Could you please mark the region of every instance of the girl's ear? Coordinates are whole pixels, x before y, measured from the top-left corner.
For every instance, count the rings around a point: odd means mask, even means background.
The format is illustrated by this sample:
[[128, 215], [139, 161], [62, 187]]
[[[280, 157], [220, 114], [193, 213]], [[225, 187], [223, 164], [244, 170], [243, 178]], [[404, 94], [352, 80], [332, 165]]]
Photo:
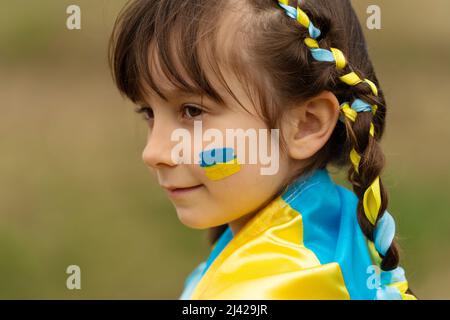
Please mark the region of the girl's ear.
[[285, 114], [282, 126], [282, 131], [286, 142], [289, 155], [292, 159], [303, 160], [308, 159], [318, 152], [326, 143], [329, 139], [337, 123], [340, 112], [340, 108], [338, 100], [332, 92], [324, 91], [322, 93], [310, 99], [303, 103], [292, 108]]

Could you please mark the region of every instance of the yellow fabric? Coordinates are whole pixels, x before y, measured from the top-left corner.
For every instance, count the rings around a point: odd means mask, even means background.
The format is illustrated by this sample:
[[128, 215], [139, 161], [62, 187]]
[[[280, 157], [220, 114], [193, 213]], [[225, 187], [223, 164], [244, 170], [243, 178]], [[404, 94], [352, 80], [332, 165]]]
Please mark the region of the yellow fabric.
[[[376, 96], [378, 96], [378, 89], [375, 84], [375, 83], [368, 79], [366, 79], [362, 80], [355, 72], [351, 72], [347, 74], [344, 74], [346, 75], [340, 77], [340, 80], [345, 83], [351, 86], [355, 86], [362, 82], [364, 82], [368, 84], [371, 89], [372, 93]], [[341, 51], [342, 56], [341, 58], [344, 57], [342, 52]], [[338, 68], [339, 70], [339, 65]]]
[[[354, 109], [352, 109], [348, 103], [344, 103], [340, 109], [342, 113], [343, 111], [344, 116], [351, 120], [351, 121], [355, 122], [358, 114]], [[375, 128], [373, 123], [371, 123], [369, 132], [372, 137], [375, 137]], [[373, 105], [373, 113], [375, 114], [377, 109], [377, 105]]]
[[362, 81], [358, 75], [354, 72], [352, 72], [340, 77], [340, 80], [345, 83], [351, 86], [354, 86], [362, 82]]
[[[372, 93], [376, 96], [378, 96], [378, 89], [374, 82], [368, 79], [362, 80], [355, 72], [351, 72], [340, 77], [340, 80], [349, 85], [354, 86], [362, 82], [366, 83], [370, 86]], [[336, 67], [340, 70], [344, 69], [347, 65], [347, 61], [342, 51], [336, 48], [331, 48], [331, 53], [332, 52], [336, 62]], [[296, 6], [297, 14], [297, 20], [300, 24], [306, 28], [310, 28], [311, 21], [308, 15], [298, 6]], [[318, 42], [312, 39], [305, 39], [305, 42], [308, 47], [312, 49], [319, 48]], [[289, 6], [289, 0], [279, 0], [278, 2], [283, 5]]]
[[302, 25], [307, 28], [310, 26], [310, 20], [306, 13], [301, 9], [298, 6], [297, 9], [297, 21]]
[[374, 83], [368, 79], [363, 80], [370, 86], [372, 91], [375, 96], [378, 96], [378, 89]]
[[372, 183], [371, 185], [365, 192], [363, 200], [364, 209], [366, 216], [371, 223], [375, 225], [379, 212], [381, 205], [381, 197], [379, 177], [377, 177]]
[[380, 266], [382, 261], [382, 259], [380, 256], [380, 255], [376, 249], [374, 243], [368, 239], [367, 239], [369, 251], [371, 258], [374, 264], [375, 265]]
[[390, 284], [386, 285], [390, 287], [394, 287], [396, 288], [402, 293], [406, 292], [407, 289], [408, 291], [408, 282], [406, 281], [400, 281], [402, 282], [397, 282]]
[[350, 157], [351, 161], [353, 164], [356, 172], [359, 173], [359, 165], [361, 160], [361, 156], [359, 155], [355, 149], [352, 149], [350, 153]]
[[414, 296], [410, 294], [406, 293], [406, 292], [408, 289], [408, 282], [406, 281], [402, 281], [400, 282], [396, 282], [388, 285], [388, 286], [397, 288], [400, 292], [403, 301], [404, 300], [416, 300], [418, 299]]
[[353, 108], [352, 110], [350, 106], [348, 103], [344, 103], [341, 107], [341, 110], [347, 118], [354, 122], [356, 121], [357, 113]]
[[278, 197], [249, 220], [215, 259], [197, 285], [192, 294], [191, 299], [256, 299], [350, 299], [349, 293], [346, 288], [340, 266], [336, 263], [321, 265], [315, 254], [303, 245], [303, 231], [301, 214], [292, 209], [282, 198]]
[[319, 44], [318, 44], [317, 40], [310, 38], [305, 38], [305, 40], [304, 41], [306, 45], [310, 48], [319, 48]]
[[[364, 211], [367, 218], [373, 225], [375, 225], [381, 205], [380, 177], [377, 177], [365, 192], [363, 201]], [[351, 72], [339, 77], [341, 81], [351, 86], [355, 86], [363, 82], [369, 85], [372, 92], [375, 96], [379, 95], [378, 89], [374, 82], [368, 79], [362, 80], [357, 73]], [[341, 70], [347, 66], [347, 62], [345, 56], [341, 50], [335, 48], [331, 48], [337, 68]], [[345, 117], [355, 122], [357, 117], [357, 112], [351, 108], [348, 103], [344, 103], [341, 107], [341, 111], [343, 112]], [[304, 11], [297, 6], [297, 19], [300, 24], [307, 28], [311, 25], [310, 19]], [[396, 283], [392, 285], [398, 288], [403, 299], [417, 299], [413, 296], [405, 293], [408, 286], [407, 281]], [[359, 164], [361, 160], [361, 156], [353, 148], [350, 154], [350, 159], [357, 173], [359, 173]], [[318, 41], [308, 38], [303, 42], [311, 49], [320, 49]], [[379, 263], [381, 260], [372, 242], [369, 241], [369, 246], [372, 253], [372, 259], [374, 256]], [[371, 136], [375, 138], [375, 126], [371, 122], [369, 132]], [[289, 0], [279, 0], [280, 3], [289, 6]], [[375, 115], [379, 106], [373, 105], [372, 112]]]
[[371, 123], [370, 126], [370, 130], [369, 132], [372, 137], [374, 137], [375, 133], [375, 128], [373, 123]]
[[377, 105], [373, 105], [372, 108], [373, 114], [375, 115], [378, 109], [378, 106]]
[[336, 62], [336, 65], [337, 69], [343, 69], [346, 67], [347, 63], [346, 59], [342, 51], [338, 49], [334, 48], [330, 48], [331, 52], [332, 52]]
[[419, 300], [413, 295], [405, 293], [401, 293], [402, 299], [405, 300]]

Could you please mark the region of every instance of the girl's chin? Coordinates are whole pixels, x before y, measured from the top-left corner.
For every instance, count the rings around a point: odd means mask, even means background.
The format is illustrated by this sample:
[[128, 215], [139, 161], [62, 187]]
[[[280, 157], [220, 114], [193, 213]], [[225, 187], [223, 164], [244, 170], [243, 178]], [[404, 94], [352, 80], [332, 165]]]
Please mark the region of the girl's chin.
[[187, 209], [188, 208], [176, 208], [178, 218], [182, 224], [189, 228], [196, 229], [206, 229], [214, 227], [221, 224], [214, 221], [210, 221], [206, 220], [204, 214], [204, 210], [200, 211]]
[[202, 218], [200, 213], [192, 212], [187, 212], [190, 210], [182, 209], [177, 209], [177, 215], [181, 223], [187, 227], [194, 229], [205, 229], [210, 227], [210, 224], [206, 223]]

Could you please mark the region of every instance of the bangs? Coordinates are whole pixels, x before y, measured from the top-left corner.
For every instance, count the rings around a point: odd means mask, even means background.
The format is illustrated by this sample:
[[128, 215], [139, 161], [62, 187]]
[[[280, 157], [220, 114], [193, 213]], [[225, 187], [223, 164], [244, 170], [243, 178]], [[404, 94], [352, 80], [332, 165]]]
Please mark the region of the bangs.
[[[119, 15], [112, 34], [110, 49], [110, 63], [115, 82], [121, 93], [137, 104], [144, 104], [149, 94], [154, 93], [167, 102], [171, 92], [195, 94], [201, 96], [206, 95], [215, 102], [224, 106], [228, 106], [227, 96], [231, 97], [244, 109], [248, 111], [235, 95], [225, 79], [233, 76], [245, 92], [259, 114], [261, 109], [255, 106], [266, 104], [265, 87], [260, 74], [247, 66], [251, 65], [248, 47], [250, 40], [250, 8], [241, 1], [216, 1], [213, 7], [210, 1], [200, 0], [175, 0], [173, 1], [134, 1], [128, 4]], [[163, 83], [169, 84], [162, 87]]]

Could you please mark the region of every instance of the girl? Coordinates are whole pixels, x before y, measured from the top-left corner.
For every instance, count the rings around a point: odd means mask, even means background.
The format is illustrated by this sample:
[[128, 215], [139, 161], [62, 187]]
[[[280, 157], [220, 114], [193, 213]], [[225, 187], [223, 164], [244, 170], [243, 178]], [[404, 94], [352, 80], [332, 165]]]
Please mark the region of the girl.
[[[149, 127], [147, 144], [142, 159], [156, 174], [159, 183], [167, 192], [176, 209], [179, 219], [187, 226], [200, 229], [210, 228], [212, 250], [207, 260], [198, 265], [186, 280], [180, 299], [415, 299], [408, 286], [404, 271], [399, 265], [398, 249], [394, 240], [395, 222], [387, 210], [388, 195], [380, 177], [385, 162], [379, 143], [385, 127], [386, 103], [369, 57], [362, 29], [349, 0], [249, 0], [245, 1], [229, 0], [134, 0], [122, 11], [116, 23], [111, 40], [110, 61], [117, 89], [137, 105]], [[200, 161], [187, 161], [185, 155], [193, 149], [191, 143], [174, 158], [174, 133], [181, 129], [192, 134], [198, 123], [218, 134], [225, 134], [227, 130], [280, 129], [279, 166], [274, 174], [262, 175], [263, 160], [249, 165], [242, 160], [244, 154], [254, 155], [255, 150], [236, 151], [229, 141], [215, 148], [206, 147], [207, 138], [201, 141]], [[340, 168], [348, 167], [348, 178], [353, 187], [353, 191], [333, 183], [327, 168], [333, 166]], [[267, 139], [257, 146], [268, 147]]]

